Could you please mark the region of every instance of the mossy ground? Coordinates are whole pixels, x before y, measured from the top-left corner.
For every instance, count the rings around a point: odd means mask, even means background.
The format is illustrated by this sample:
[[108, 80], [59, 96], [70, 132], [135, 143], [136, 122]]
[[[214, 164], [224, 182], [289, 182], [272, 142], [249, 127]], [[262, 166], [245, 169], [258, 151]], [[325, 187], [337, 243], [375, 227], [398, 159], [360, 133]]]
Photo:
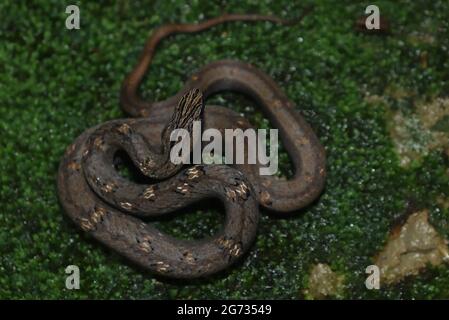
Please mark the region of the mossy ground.
[[[236, 23], [223, 25], [198, 35], [180, 35], [162, 42], [142, 90], [147, 99], [160, 100], [176, 93], [190, 73], [208, 62], [224, 58], [238, 59], [252, 63], [275, 79], [312, 125], [327, 151], [328, 178], [326, 191], [314, 205], [285, 219], [276, 219], [263, 212], [257, 241], [242, 263], [222, 274], [200, 281], [182, 282], [159, 279], [132, 266], [79, 231], [64, 214], [57, 200], [56, 179], [58, 163], [66, 147], [84, 130], [106, 120], [125, 117], [118, 103], [119, 88], [124, 77], [134, 65], [146, 39], [155, 27], [168, 22], [195, 22], [227, 12], [274, 14], [291, 18], [300, 16], [309, 1], [217, 1], [191, 1], [190, 6], [178, 1], [77, 1], [68, 3], [56, 1], [0, 1], [0, 8], [0, 255], [0, 298], [303, 298], [312, 264], [325, 263], [345, 278], [343, 298], [449, 298], [449, 267], [430, 268], [419, 276], [406, 279], [398, 285], [370, 291], [365, 288], [365, 269], [385, 243], [391, 226], [404, 214], [409, 203], [431, 209], [431, 220], [443, 237], [449, 238], [449, 210], [437, 205], [436, 198], [449, 197], [448, 161], [441, 150], [434, 150], [407, 168], [402, 168], [390, 137], [387, 125], [391, 111], [413, 108], [415, 99], [390, 95], [392, 87], [414, 92], [420, 100], [429, 101], [449, 93], [449, 3], [445, 1], [376, 1], [382, 12], [392, 22], [392, 35], [386, 37], [358, 34], [352, 26], [369, 3], [318, 1], [314, 10], [300, 25], [284, 27], [266, 23]], [[159, 226], [177, 236], [195, 238], [213, 233], [220, 225], [219, 210], [199, 205], [169, 221], [158, 222]], [[240, 110], [258, 126], [268, 125], [254, 104], [236, 95], [224, 94], [211, 98], [212, 102]], [[81, 268], [81, 290], [66, 291], [64, 269], [71, 263]], [[65, 6], [78, 4], [81, 11], [81, 30], [65, 30]], [[388, 103], [368, 103], [366, 96], [381, 95]], [[283, 173], [288, 173], [288, 158], [282, 155]], [[427, 56], [426, 64], [422, 60], [423, 51]], [[433, 40], [424, 42], [422, 35]]]

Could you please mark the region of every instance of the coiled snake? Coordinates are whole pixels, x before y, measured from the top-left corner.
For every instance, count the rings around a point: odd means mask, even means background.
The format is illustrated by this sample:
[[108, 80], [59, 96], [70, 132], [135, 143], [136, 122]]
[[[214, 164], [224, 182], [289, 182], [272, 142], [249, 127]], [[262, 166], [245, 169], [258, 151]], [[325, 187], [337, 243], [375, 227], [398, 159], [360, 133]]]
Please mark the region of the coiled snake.
[[[311, 203], [323, 190], [325, 178], [325, 157], [324, 150], [310, 127], [277, 85], [266, 75], [248, 64], [236, 61], [224, 60], [211, 63], [193, 75], [178, 94], [161, 102], [150, 103], [139, 98], [138, 88], [150, 64], [157, 45], [164, 37], [181, 32], [197, 32], [226, 21], [249, 21], [266, 20], [279, 23], [287, 22], [276, 17], [253, 15], [225, 15], [199, 24], [179, 24], [163, 26], [157, 29], [149, 39], [137, 65], [124, 81], [121, 93], [121, 103], [125, 111], [137, 118], [110, 121], [87, 130], [68, 148], [60, 164], [58, 179], [59, 198], [64, 209], [74, 222], [101, 242], [143, 267], [161, 275], [176, 278], [195, 278], [218, 272], [230, 265], [248, 250], [256, 234], [260, 205], [279, 214], [299, 209]], [[172, 143], [169, 138], [171, 131], [180, 128], [192, 131], [193, 121], [202, 119], [204, 128], [251, 128], [250, 124], [235, 112], [219, 106], [204, 106], [203, 101], [212, 94], [224, 90], [239, 91], [255, 100], [275, 127], [279, 129], [281, 139], [291, 158], [295, 171], [293, 178], [286, 180], [259, 175], [259, 164], [228, 165], [197, 165], [186, 168], [170, 163], [169, 154]], [[218, 198], [225, 205], [226, 217], [222, 231], [210, 238], [199, 240], [180, 240], [161, 232], [140, 218], [165, 214], [206, 198]], [[114, 167], [114, 157], [119, 150], [125, 151], [143, 174], [158, 181], [151, 184], [139, 184], [122, 177]]]

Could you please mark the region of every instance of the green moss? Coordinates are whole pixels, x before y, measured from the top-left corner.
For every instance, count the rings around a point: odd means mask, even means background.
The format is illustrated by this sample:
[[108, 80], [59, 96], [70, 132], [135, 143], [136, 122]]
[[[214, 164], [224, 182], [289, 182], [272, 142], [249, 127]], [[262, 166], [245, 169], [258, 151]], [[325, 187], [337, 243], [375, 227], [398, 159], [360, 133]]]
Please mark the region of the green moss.
[[[125, 117], [118, 103], [119, 88], [124, 77], [135, 63], [147, 37], [156, 26], [170, 22], [195, 22], [227, 12], [255, 12], [292, 18], [300, 15], [309, 0], [296, 5], [293, 1], [220, 1], [195, 1], [189, 6], [173, 1], [157, 1], [152, 4], [141, 1], [76, 1], [81, 11], [81, 30], [65, 30], [65, 4], [55, 0], [27, 3], [20, 1], [1, 1], [0, 6], [0, 141], [0, 298], [302, 298], [310, 267], [317, 262], [328, 263], [334, 271], [345, 276], [344, 298], [449, 298], [449, 269], [445, 266], [430, 269], [418, 277], [407, 279], [397, 286], [369, 292], [364, 285], [366, 267], [384, 244], [392, 223], [402, 215], [409, 202], [430, 208], [432, 221], [440, 233], [449, 239], [449, 211], [435, 205], [435, 198], [449, 195], [448, 162], [437, 149], [421, 162], [407, 169], [401, 168], [386, 127], [388, 111], [410, 107], [410, 99], [430, 100], [448, 93], [449, 3], [442, 1], [375, 2], [392, 23], [392, 36], [384, 37], [358, 34], [352, 29], [356, 18], [363, 14], [366, 4], [337, 5], [323, 0], [299, 26], [283, 27], [267, 23], [236, 23], [223, 25], [198, 35], [180, 35], [162, 42], [142, 89], [145, 99], [161, 100], [177, 92], [188, 75], [206, 63], [219, 59], [232, 58], [252, 63], [276, 80], [313, 126], [327, 150], [329, 172], [326, 191], [314, 205], [285, 219], [275, 219], [264, 212], [255, 245], [242, 262], [224, 273], [204, 280], [189, 282], [165, 281], [139, 270], [77, 230], [63, 213], [56, 196], [56, 178], [58, 163], [66, 147], [85, 129], [110, 119]], [[216, 211], [200, 205], [184, 214], [157, 223], [161, 228], [181, 237], [194, 238], [213, 233], [220, 224], [219, 206]], [[252, 102], [226, 94], [212, 97], [209, 102], [228, 106], [245, 114], [257, 126], [267, 126]], [[74, 263], [81, 268], [81, 290], [66, 291], [64, 268]], [[396, 85], [413, 94], [403, 98], [390, 94], [389, 88]], [[382, 95], [388, 104], [368, 104], [364, 98], [369, 95]], [[288, 157], [284, 153], [280, 159], [283, 174], [289, 175]], [[425, 34], [435, 41], [410, 40], [410, 34]], [[429, 58], [425, 68], [419, 59], [425, 50]]]

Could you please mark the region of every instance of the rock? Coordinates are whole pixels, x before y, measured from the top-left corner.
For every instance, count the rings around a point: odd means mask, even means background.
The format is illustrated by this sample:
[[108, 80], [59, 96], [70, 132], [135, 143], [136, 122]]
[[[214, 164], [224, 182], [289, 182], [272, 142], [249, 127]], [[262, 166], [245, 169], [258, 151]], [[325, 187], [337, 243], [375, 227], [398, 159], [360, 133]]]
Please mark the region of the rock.
[[393, 113], [389, 123], [390, 133], [397, 152], [400, 158], [402, 166], [406, 167], [414, 160], [419, 160], [431, 151], [435, 149], [440, 149], [446, 153], [447, 143], [449, 139], [449, 98], [438, 98], [429, 103], [418, 103], [414, 112], [400, 110]]
[[343, 289], [343, 283], [344, 277], [332, 271], [329, 265], [320, 263], [315, 265], [314, 265], [309, 276], [309, 288], [304, 292], [307, 297], [313, 299], [324, 299], [330, 297], [338, 297]]
[[393, 231], [386, 245], [377, 257], [375, 264], [380, 268], [381, 285], [383, 283], [390, 284], [398, 282], [408, 276], [417, 274], [429, 264], [436, 266], [442, 263], [449, 260], [449, 256], [447, 243], [428, 222], [428, 210], [424, 210], [411, 214], [405, 224]]

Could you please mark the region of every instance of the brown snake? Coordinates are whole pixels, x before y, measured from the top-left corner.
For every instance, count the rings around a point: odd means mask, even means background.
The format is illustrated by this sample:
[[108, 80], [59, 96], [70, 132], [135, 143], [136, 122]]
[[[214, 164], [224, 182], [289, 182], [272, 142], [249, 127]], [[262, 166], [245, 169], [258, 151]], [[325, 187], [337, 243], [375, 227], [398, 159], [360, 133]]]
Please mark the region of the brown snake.
[[[199, 24], [179, 24], [163, 26], [157, 29], [149, 39], [137, 65], [124, 81], [121, 94], [121, 102], [126, 112], [138, 118], [111, 121], [87, 130], [68, 148], [60, 164], [58, 180], [59, 197], [66, 212], [80, 227], [108, 246], [138, 264], [156, 273], [176, 278], [192, 278], [212, 274], [229, 266], [249, 248], [256, 234], [259, 204], [278, 213], [294, 211], [310, 204], [323, 190], [325, 178], [325, 156], [323, 148], [311, 128], [280, 89], [268, 76], [246, 63], [224, 60], [211, 63], [192, 76], [180, 92], [164, 101], [152, 103], [143, 101], [138, 95], [138, 88], [150, 64], [158, 42], [173, 33], [202, 31], [217, 24], [229, 21], [250, 21], [265, 20], [286, 24], [284, 20], [275, 17], [254, 15], [225, 15]], [[204, 107], [203, 100], [212, 94], [224, 90], [238, 91], [252, 98], [261, 106], [264, 113], [279, 131], [281, 139], [291, 158], [295, 171], [293, 178], [288, 180], [259, 175], [259, 164], [227, 165], [196, 165], [185, 169], [170, 162], [168, 154], [172, 145], [168, 137], [173, 129], [183, 128], [191, 132], [193, 121], [202, 119], [204, 129], [213, 128], [221, 130], [238, 127], [244, 130], [251, 127], [245, 118], [226, 108], [215, 106]], [[226, 217], [223, 230], [211, 238], [198, 241], [176, 239], [159, 231], [151, 225], [142, 221], [142, 217], [155, 216], [174, 211], [205, 198], [218, 198], [225, 205]], [[120, 149], [126, 151], [137, 168], [146, 176], [160, 180], [151, 184], [137, 184], [121, 176], [114, 167], [114, 157]]]

